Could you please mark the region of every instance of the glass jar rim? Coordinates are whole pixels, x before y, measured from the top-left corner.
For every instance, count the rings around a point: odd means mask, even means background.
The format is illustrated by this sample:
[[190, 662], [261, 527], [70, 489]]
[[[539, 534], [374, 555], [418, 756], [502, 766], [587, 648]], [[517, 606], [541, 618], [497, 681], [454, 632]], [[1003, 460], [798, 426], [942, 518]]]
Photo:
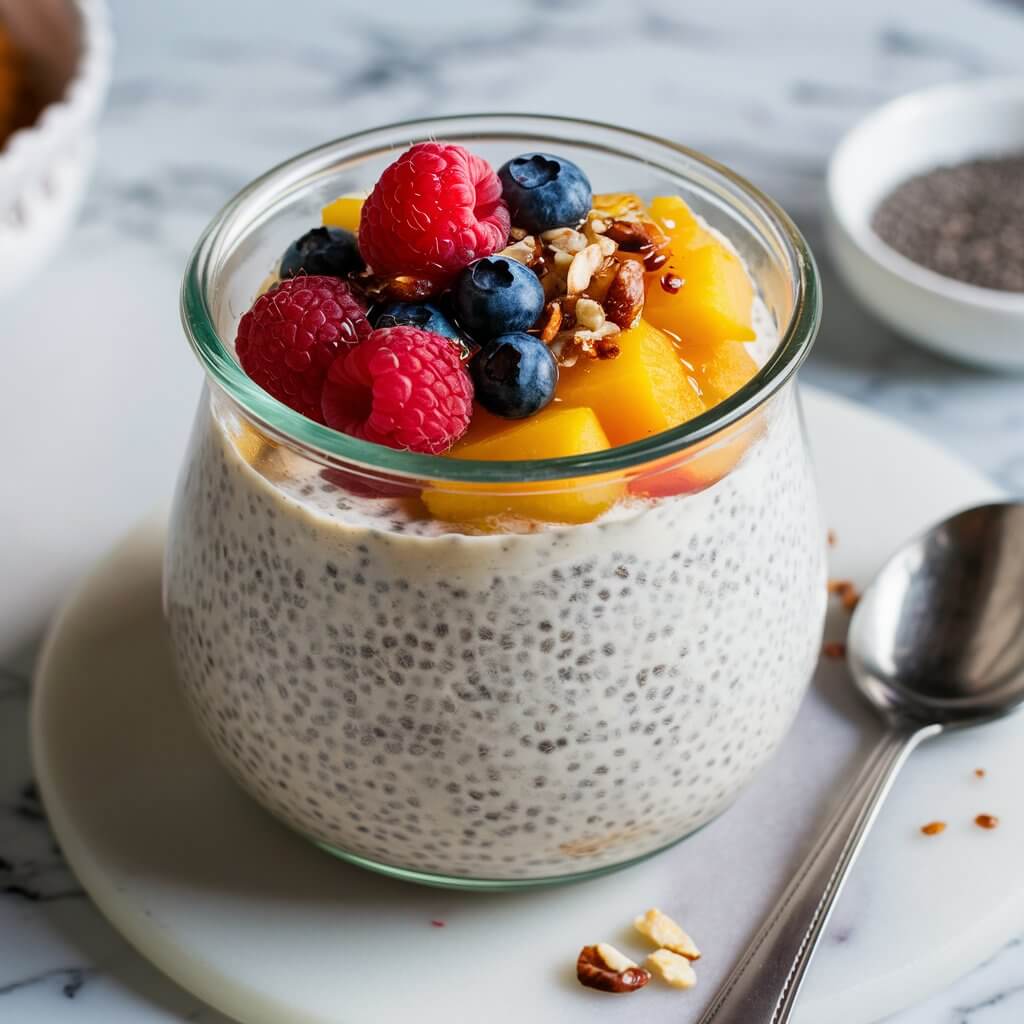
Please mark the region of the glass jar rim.
[[[780, 206], [745, 179], [698, 151], [653, 135], [590, 120], [545, 115], [509, 114], [468, 114], [404, 121], [348, 135], [303, 152], [271, 169], [240, 190], [211, 221], [198, 240], [188, 262], [182, 284], [180, 310], [186, 337], [209, 378], [273, 438], [328, 463], [339, 463], [390, 476], [482, 484], [537, 482], [627, 472], [709, 440], [762, 405], [791, 378], [808, 354], [821, 319], [821, 289], [816, 265], [803, 235]], [[575, 143], [648, 166], [669, 176], [693, 180], [692, 172], [670, 162], [681, 158], [707, 173], [706, 187], [717, 178], [742, 194], [766, 219], [785, 248], [794, 289], [793, 311], [773, 353], [750, 382], [706, 412], [680, 425], [638, 441], [587, 454], [537, 460], [489, 461], [454, 459], [385, 447], [344, 434], [312, 421], [272, 397], [245, 374], [217, 329], [208, 298], [218, 267], [233, 247], [288, 199], [343, 168], [423, 140], [442, 138], [456, 142], [499, 140], [515, 132], [555, 145], [570, 128], [599, 132], [604, 141]], [[649, 152], [643, 159], [635, 155], [638, 145]], [[649, 157], [653, 148], [665, 162]]]

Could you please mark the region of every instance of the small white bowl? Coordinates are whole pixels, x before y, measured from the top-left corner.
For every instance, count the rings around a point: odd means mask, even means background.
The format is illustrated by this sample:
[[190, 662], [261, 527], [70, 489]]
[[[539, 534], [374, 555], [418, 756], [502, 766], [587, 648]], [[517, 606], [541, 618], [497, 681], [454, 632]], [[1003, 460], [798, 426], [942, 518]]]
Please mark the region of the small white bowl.
[[0, 295], [19, 288], [57, 246], [74, 219], [84, 193], [95, 152], [95, 124], [108, 88], [112, 61], [112, 40], [105, 0], [0, 0], [0, 16], [31, 63], [34, 78], [49, 101], [32, 124], [13, 133], [0, 147]]
[[886, 244], [870, 227], [877, 206], [894, 187], [910, 177], [943, 164], [953, 164], [977, 157], [1024, 152], [1024, 78], [963, 82], [926, 89], [888, 103], [856, 125], [840, 142], [829, 163], [826, 190], [826, 231], [833, 262], [854, 294], [884, 322], [922, 345], [959, 360], [986, 367], [1024, 371], [1024, 294], [979, 287], [948, 278], [911, 261]]

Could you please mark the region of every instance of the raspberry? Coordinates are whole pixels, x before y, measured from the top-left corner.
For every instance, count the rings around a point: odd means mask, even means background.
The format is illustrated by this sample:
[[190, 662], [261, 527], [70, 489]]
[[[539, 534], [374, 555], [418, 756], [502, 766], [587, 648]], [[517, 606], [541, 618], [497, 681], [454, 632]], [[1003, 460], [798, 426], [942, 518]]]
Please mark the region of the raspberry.
[[242, 367], [251, 379], [278, 400], [311, 419], [322, 422], [321, 395], [328, 368], [340, 350], [367, 338], [371, 330], [364, 307], [346, 282], [331, 277], [301, 275], [282, 282], [258, 298], [239, 323], [235, 346]]
[[486, 161], [459, 146], [426, 141], [412, 147], [385, 170], [362, 208], [358, 239], [361, 255], [377, 276], [400, 273], [431, 278], [440, 290], [460, 270], [476, 259], [499, 251], [507, 244], [510, 218], [498, 176]]
[[471, 418], [473, 393], [471, 380], [461, 361], [457, 347], [446, 337], [404, 325], [377, 329], [363, 343], [342, 350], [331, 365], [323, 391], [322, 406], [324, 422], [335, 429], [378, 444], [432, 454], [444, 452], [465, 433]]

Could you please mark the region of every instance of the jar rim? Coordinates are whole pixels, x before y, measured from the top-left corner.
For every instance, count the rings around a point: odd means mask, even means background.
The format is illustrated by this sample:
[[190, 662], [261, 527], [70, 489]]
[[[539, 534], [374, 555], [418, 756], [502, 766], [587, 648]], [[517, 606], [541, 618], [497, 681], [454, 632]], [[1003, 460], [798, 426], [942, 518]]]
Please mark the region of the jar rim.
[[[557, 480], [627, 472], [709, 440], [765, 403], [790, 380], [812, 347], [821, 316], [821, 287], [815, 261], [801, 232], [779, 205], [742, 177], [702, 153], [657, 136], [585, 119], [529, 114], [467, 114], [410, 120], [352, 134], [310, 149], [272, 168], [239, 191], [212, 220], [198, 240], [188, 262], [182, 284], [180, 310], [186, 337], [209, 378], [270, 436], [330, 464], [338, 463], [389, 476], [482, 484]], [[217, 330], [209, 299], [219, 266], [245, 236], [271, 216], [279, 205], [341, 169], [422, 140], [441, 138], [455, 142], [498, 141], [514, 133], [555, 145], [572, 129], [594, 133], [599, 139], [572, 140], [574, 144], [642, 164], [668, 176], [699, 183], [715, 192], [729, 208], [736, 210], [735, 193], [743, 197], [761, 215], [785, 253], [793, 296], [793, 311], [772, 355], [747, 384], [712, 408], [685, 423], [642, 440], [593, 453], [540, 460], [488, 461], [454, 459], [390, 448], [340, 433], [304, 417], [268, 394], [246, 375]]]

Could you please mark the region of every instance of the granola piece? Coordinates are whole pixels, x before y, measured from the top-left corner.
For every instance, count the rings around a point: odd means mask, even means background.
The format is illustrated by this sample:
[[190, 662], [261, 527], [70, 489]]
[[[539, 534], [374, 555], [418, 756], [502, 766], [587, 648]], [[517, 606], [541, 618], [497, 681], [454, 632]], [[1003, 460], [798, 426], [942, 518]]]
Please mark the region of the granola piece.
[[658, 974], [660, 978], [672, 987], [687, 990], [693, 988], [698, 980], [689, 959], [666, 948], [662, 948], [648, 956], [645, 962], [650, 968], [652, 972]]
[[656, 944], [690, 960], [698, 960], [701, 955], [692, 938], [672, 919], [657, 908], [652, 908], [634, 920], [635, 929]]
[[541, 241], [550, 249], [556, 252], [575, 254], [585, 249], [588, 244], [587, 237], [581, 232], [568, 227], [561, 227], [542, 232], [540, 236]]
[[530, 267], [534, 266], [543, 258], [543, 248], [538, 239], [531, 235], [527, 235], [503, 249], [498, 255], [511, 259]]

